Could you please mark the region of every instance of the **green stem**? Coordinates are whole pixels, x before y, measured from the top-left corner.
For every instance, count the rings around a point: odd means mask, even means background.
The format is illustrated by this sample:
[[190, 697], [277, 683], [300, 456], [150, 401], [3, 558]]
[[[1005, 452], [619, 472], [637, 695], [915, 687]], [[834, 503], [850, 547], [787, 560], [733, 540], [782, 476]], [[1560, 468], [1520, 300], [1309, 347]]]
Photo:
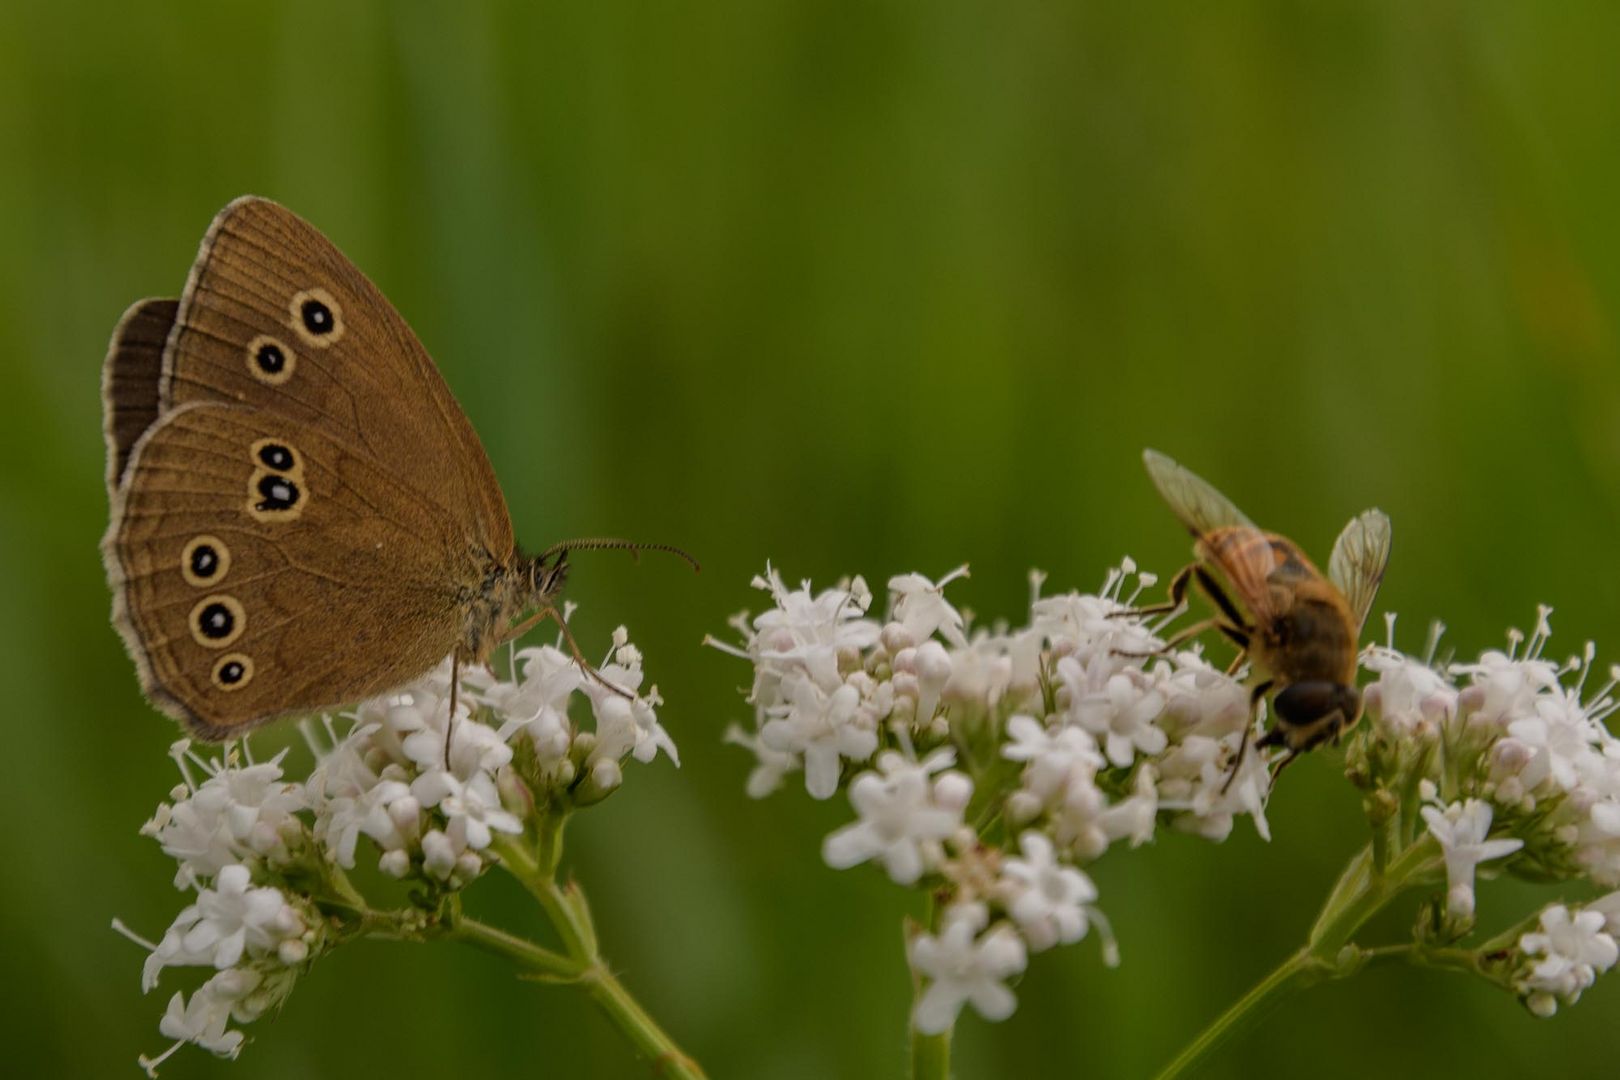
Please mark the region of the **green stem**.
[[1311, 932], [1307, 948], [1314, 957], [1325, 962], [1333, 962], [1354, 933], [1391, 900], [1408, 889], [1427, 883], [1443, 862], [1438, 846], [1431, 836], [1426, 834], [1387, 865], [1382, 873], [1377, 873], [1371, 846], [1363, 849], [1351, 862], [1330, 895]]
[[[911, 1080], [950, 1080], [950, 1055], [954, 1024], [937, 1034], [927, 1034], [919, 1031], [913, 1024], [910, 1029]], [[934, 896], [930, 895], [927, 905], [926, 918], [928, 932], [938, 932], [939, 904]], [[911, 937], [921, 929], [908, 916], [904, 927], [908, 954]], [[922, 980], [913, 974], [914, 1010], [923, 993]]]
[[581, 978], [580, 966], [566, 957], [527, 940], [471, 918], [461, 917], [446, 936], [452, 940], [463, 941], [483, 950], [512, 959], [520, 965], [538, 974], [570, 980]]
[[[1233, 1035], [1254, 1025], [1284, 994], [1324, 978], [1341, 978], [1357, 972], [1370, 953], [1349, 947], [1351, 937], [1377, 912], [1405, 890], [1430, 882], [1443, 861], [1437, 844], [1426, 834], [1382, 867], [1371, 843], [1351, 860], [1327, 899], [1304, 947], [1297, 951], [1220, 1016], [1159, 1073], [1158, 1080], [1168, 1080], [1185, 1075], [1204, 1065], [1211, 1052]], [[1393, 954], [1378, 950], [1380, 956]]]
[[952, 1028], [947, 1028], [944, 1032], [933, 1035], [922, 1034], [913, 1027], [911, 1031], [911, 1080], [949, 1080]]
[[598, 960], [580, 975], [579, 984], [615, 1025], [634, 1045], [639, 1053], [651, 1061], [655, 1075], [673, 1080], [705, 1080], [705, 1075], [699, 1065], [683, 1053], [602, 962]]
[[[524, 942], [529, 948], [563, 963], [564, 979], [584, 990], [641, 1055], [650, 1060], [655, 1075], [673, 1080], [705, 1080], [701, 1068], [681, 1050], [611, 972], [600, 954], [592, 917], [582, 891], [572, 883], [561, 887], [553, 876], [560, 857], [560, 820], [543, 830], [534, 855], [517, 839], [499, 841], [493, 846], [501, 862], [539, 904], [562, 943], [566, 956]], [[481, 938], [473, 942], [489, 949], [491, 938]]]
[[1260, 1021], [1269, 1009], [1277, 1004], [1283, 994], [1319, 974], [1321, 963], [1305, 949], [1301, 949], [1286, 960], [1249, 991], [1207, 1028], [1158, 1074], [1157, 1080], [1167, 1080], [1189, 1074], [1198, 1066], [1223, 1042]]

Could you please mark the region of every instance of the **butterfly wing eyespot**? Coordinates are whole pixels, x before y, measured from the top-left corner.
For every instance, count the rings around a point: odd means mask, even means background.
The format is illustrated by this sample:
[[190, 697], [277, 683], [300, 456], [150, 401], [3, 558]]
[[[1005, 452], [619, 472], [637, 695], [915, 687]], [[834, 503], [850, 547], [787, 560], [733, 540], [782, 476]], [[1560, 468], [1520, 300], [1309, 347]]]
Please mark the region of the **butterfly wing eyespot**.
[[300, 291], [293, 296], [289, 305], [289, 323], [305, 344], [318, 349], [326, 349], [340, 341], [346, 332], [341, 308], [330, 292], [318, 287]]
[[224, 594], [212, 594], [198, 601], [191, 610], [188, 622], [192, 636], [196, 643], [208, 649], [222, 649], [234, 643], [247, 630], [247, 616], [242, 604], [235, 597]]
[[268, 470], [289, 475], [296, 481], [302, 481], [304, 474], [303, 458], [289, 440], [273, 437], [256, 440], [250, 447], [250, 454], [256, 465]]
[[222, 580], [230, 570], [231, 556], [228, 546], [216, 536], [204, 534], [193, 538], [185, 545], [179, 560], [181, 572], [187, 584], [197, 587], [204, 587]]
[[244, 653], [236, 652], [221, 657], [213, 666], [210, 677], [213, 685], [220, 690], [228, 693], [243, 689], [252, 679], [255, 673], [254, 661]]
[[299, 477], [277, 472], [272, 472], [261, 468], [255, 470], [249, 478], [246, 510], [253, 520], [266, 523], [281, 523], [293, 521], [302, 516], [308, 502], [306, 490]]
[[245, 354], [247, 370], [254, 379], [269, 386], [280, 386], [291, 379], [297, 367], [297, 354], [279, 339], [269, 335], [262, 334], [253, 338], [247, 346]]

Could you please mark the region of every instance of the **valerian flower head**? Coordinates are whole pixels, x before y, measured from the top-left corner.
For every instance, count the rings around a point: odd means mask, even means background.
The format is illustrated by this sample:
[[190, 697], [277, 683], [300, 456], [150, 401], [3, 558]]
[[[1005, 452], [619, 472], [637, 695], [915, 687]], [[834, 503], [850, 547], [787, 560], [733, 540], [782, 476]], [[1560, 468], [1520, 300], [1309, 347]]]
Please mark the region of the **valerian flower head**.
[[[824, 839], [822, 858], [836, 869], [873, 861], [897, 884], [928, 888], [957, 913], [914, 947], [916, 969], [931, 980], [917, 1009], [917, 1025], [948, 1025], [967, 1000], [992, 1019], [1007, 1014], [1015, 1000], [1003, 983], [1014, 957], [1078, 940], [1103, 922], [1095, 889], [1082, 867], [1121, 842], [1133, 847], [1150, 841], [1162, 821], [1220, 840], [1247, 814], [1265, 836], [1264, 801], [1270, 786], [1266, 756], [1252, 747], [1240, 762], [1237, 752], [1252, 718], [1249, 690], [1190, 650], [1170, 650], [1132, 606], [1140, 589], [1154, 581], [1126, 560], [1095, 594], [1040, 595], [1042, 576], [1034, 575], [1026, 625], [975, 626], [948, 598], [948, 586], [967, 575], [965, 566], [936, 581], [916, 573], [888, 579], [890, 607], [881, 622], [865, 617], [871, 598], [859, 581], [816, 594], [808, 583], [789, 591], [773, 569], [754, 581], [776, 605], [760, 617], [738, 616], [741, 645], [713, 644], [753, 665], [754, 727], [728, 729], [726, 739], [754, 751], [747, 792], [756, 797], [774, 790], [797, 768], [815, 799], [846, 790], [856, 818]], [[1105, 956], [1118, 952], [1105, 931]]]
[[676, 756], [675, 745], [658, 721], [656, 687], [642, 694], [642, 656], [620, 627], [604, 665], [591, 676], [553, 645], [519, 652], [510, 677], [463, 670], [453, 717], [450, 661], [411, 684], [359, 705], [344, 718], [326, 717], [303, 726], [314, 761], [305, 780], [286, 777], [288, 752], [254, 763], [245, 743], [227, 747], [218, 760], [204, 760], [183, 741], [172, 750], [183, 779], [143, 828], [177, 864], [175, 885], [196, 893], [156, 944], [114, 925], [148, 950], [141, 985], [150, 992], [170, 966], [200, 966], [216, 973], [189, 996], [173, 994], [159, 1028], [174, 1045], [144, 1065], [151, 1071], [186, 1042], [234, 1058], [245, 1038], [229, 1022], [249, 1022], [286, 998], [302, 970], [335, 945], [368, 932], [357, 906], [352, 920], [340, 914], [356, 894], [345, 875], [368, 850], [386, 874], [413, 882], [417, 924], [404, 915], [401, 936], [434, 916], [444, 892], [464, 887], [493, 865], [500, 837], [522, 834], [548, 805], [581, 806], [597, 801], [622, 783], [624, 762]]

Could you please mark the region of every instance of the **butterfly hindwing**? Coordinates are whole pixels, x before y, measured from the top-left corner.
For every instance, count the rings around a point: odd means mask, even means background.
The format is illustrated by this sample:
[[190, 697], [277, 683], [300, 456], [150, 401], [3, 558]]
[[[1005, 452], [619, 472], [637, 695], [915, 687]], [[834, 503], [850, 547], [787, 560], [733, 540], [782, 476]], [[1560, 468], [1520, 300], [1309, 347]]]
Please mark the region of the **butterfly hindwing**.
[[164, 350], [180, 303], [174, 299], [153, 299], [138, 301], [127, 310], [115, 328], [103, 369], [104, 433], [108, 455], [106, 480], [110, 499], [121, 481], [136, 440], [156, 421], [160, 411], [160, 385]]
[[199, 402], [168, 410], [134, 446], [103, 550], [115, 594], [114, 615], [150, 698], [202, 737], [223, 738], [275, 717], [338, 705], [381, 692], [432, 667], [454, 649], [462, 626], [461, 605], [483, 571], [455, 515], [414, 498], [371, 460], [351, 454], [341, 440], [264, 410]]

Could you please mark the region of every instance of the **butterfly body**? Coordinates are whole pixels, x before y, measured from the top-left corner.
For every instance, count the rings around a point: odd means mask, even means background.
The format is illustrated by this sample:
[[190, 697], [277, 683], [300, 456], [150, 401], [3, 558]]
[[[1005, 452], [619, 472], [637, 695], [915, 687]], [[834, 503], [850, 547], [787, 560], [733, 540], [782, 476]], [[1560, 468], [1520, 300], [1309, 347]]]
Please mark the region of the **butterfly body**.
[[328, 708], [386, 691], [431, 669], [448, 656], [482, 664], [522, 611], [548, 607], [562, 581], [564, 563], [519, 554], [504, 499], [476, 434], [413, 332], [370, 281], [312, 226], [273, 202], [244, 196], [222, 210], [206, 235], [182, 297], [137, 302], [115, 329], [102, 377], [111, 520], [102, 551], [114, 597], [113, 618], [153, 703], [205, 738], [227, 738], [279, 716]]

